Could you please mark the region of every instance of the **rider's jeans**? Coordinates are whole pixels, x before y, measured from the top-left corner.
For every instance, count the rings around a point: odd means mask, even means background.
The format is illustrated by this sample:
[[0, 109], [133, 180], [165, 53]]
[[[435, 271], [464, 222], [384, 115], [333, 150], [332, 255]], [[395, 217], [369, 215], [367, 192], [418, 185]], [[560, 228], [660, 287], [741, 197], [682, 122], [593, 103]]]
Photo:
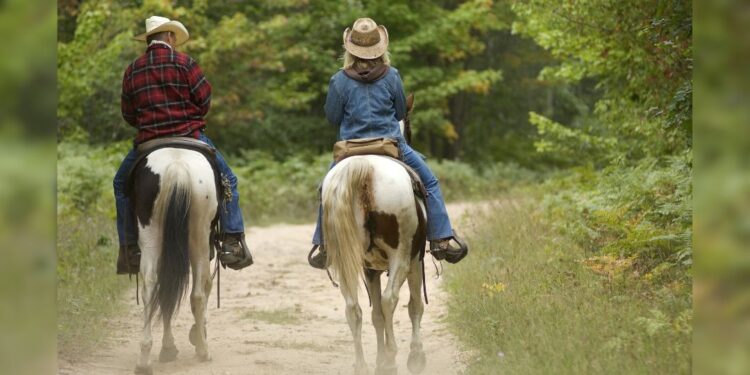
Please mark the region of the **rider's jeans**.
[[[137, 243], [137, 230], [135, 217], [131, 211], [131, 207], [128, 199], [126, 195], [126, 181], [130, 170], [136, 158], [136, 151], [133, 147], [124, 159], [114, 178], [113, 183], [117, 215], [117, 225], [118, 237], [120, 246], [127, 244], [131, 245]], [[217, 150], [216, 155], [217, 165], [221, 174], [229, 180], [231, 186], [232, 196], [232, 200], [226, 204], [226, 210], [220, 207], [220, 219], [225, 233], [244, 233], [244, 225], [241, 210], [239, 204], [239, 197], [237, 187], [237, 178], [231, 170], [222, 155]], [[199, 139], [213, 146], [212, 141], [201, 132]]]
[[[405, 144], [400, 144], [400, 146], [404, 162], [416, 171], [424, 184], [427, 192], [426, 204], [428, 217], [427, 222], [427, 239], [431, 241], [447, 238], [452, 236], [452, 228], [442, 196], [438, 180], [428, 167], [421, 155]], [[320, 245], [323, 243], [321, 226], [322, 214], [322, 208], [319, 208], [319, 212], [316, 226], [313, 238], [313, 244]], [[336, 164], [331, 163], [331, 169]]]

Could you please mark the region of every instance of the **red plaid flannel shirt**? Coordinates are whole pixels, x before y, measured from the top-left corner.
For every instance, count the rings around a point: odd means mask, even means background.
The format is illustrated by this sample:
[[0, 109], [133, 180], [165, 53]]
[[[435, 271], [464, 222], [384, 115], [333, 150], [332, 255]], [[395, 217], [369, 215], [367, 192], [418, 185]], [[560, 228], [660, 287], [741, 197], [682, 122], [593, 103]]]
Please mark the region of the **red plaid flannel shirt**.
[[160, 43], [154, 43], [148, 47], [146, 53], [135, 60], [126, 70], [123, 78], [121, 102], [122, 117], [138, 130], [135, 142], [140, 143], [154, 138], [168, 136], [198, 136], [199, 132], [205, 125], [204, 117], [210, 108], [211, 86], [204, 76], [196, 61], [187, 55], [174, 50], [168, 46]]

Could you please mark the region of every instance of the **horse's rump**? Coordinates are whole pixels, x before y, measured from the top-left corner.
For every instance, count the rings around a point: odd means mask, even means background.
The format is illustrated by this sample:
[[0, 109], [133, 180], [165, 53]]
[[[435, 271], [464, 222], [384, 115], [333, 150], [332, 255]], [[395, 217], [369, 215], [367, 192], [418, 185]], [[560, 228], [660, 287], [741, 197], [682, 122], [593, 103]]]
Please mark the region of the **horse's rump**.
[[[135, 184], [134, 207], [136, 216], [141, 233], [145, 233], [153, 238], [138, 238], [142, 251], [146, 252], [157, 246], [157, 279], [151, 301], [150, 315], [159, 312], [168, 320], [178, 307], [187, 289], [190, 263], [190, 231], [204, 231], [210, 229], [211, 222], [216, 215], [218, 204], [212, 166], [205, 156], [197, 151], [173, 148], [163, 148], [153, 151], [134, 171]], [[162, 229], [156, 232], [146, 229], [153, 226]]]
[[[424, 247], [424, 207], [415, 196], [409, 174], [398, 162], [386, 157], [378, 156], [354, 156], [345, 159], [334, 167], [325, 178], [323, 185], [323, 234], [330, 263], [344, 285], [352, 285], [356, 290], [357, 280], [363, 268], [385, 270], [396, 253], [401, 243]], [[406, 257], [411, 257], [413, 246], [408, 249]]]

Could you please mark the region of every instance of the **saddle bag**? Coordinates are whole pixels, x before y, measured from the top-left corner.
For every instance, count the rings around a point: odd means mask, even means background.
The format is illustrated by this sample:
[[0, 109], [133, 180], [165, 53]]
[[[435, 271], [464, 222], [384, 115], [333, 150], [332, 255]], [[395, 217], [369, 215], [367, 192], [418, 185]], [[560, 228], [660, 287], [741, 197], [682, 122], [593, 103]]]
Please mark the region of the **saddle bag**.
[[377, 138], [366, 138], [345, 140], [336, 142], [333, 148], [333, 155], [335, 162], [339, 162], [347, 157], [359, 155], [380, 155], [387, 156], [401, 160], [400, 150], [398, 146], [398, 142], [394, 139], [382, 137]]

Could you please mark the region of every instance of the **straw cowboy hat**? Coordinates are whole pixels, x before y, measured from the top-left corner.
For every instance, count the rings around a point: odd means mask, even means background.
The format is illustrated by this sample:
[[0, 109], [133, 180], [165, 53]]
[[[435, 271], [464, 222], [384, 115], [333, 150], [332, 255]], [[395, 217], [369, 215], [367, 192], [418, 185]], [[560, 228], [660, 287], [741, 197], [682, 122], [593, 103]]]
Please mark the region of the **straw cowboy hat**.
[[175, 45], [178, 46], [189, 40], [189, 35], [188, 31], [182, 23], [178, 21], [174, 21], [164, 17], [156, 16], [152, 16], [145, 20], [146, 32], [135, 36], [135, 40], [146, 41], [148, 36], [161, 32], [170, 31], [174, 33], [176, 37], [176, 41]]
[[352, 27], [345, 30], [343, 35], [344, 47], [349, 53], [360, 58], [367, 59], [373, 59], [381, 56], [387, 51], [388, 41], [388, 34], [386, 29], [383, 25], [378, 25], [370, 18], [360, 18], [355, 21]]

